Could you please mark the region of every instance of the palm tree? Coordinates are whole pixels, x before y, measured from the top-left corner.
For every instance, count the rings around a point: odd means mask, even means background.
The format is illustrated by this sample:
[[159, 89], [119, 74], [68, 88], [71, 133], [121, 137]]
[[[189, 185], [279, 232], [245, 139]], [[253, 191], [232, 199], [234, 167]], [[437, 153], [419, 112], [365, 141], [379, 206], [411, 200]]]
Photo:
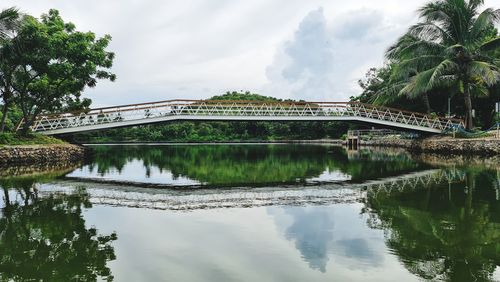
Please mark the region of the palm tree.
[[0, 40], [4, 40], [10, 37], [12, 31], [16, 29], [19, 23], [20, 14], [18, 10], [16, 8], [12, 7], [0, 11]]
[[412, 26], [407, 33], [403, 36], [387, 51], [386, 56], [390, 62], [396, 65], [392, 78], [396, 84], [403, 84], [397, 92], [401, 95], [407, 95], [411, 97], [425, 97], [429, 92], [438, 88], [456, 89], [464, 98], [466, 112], [465, 123], [467, 129], [473, 128], [471, 95], [478, 93], [488, 93], [487, 88], [497, 84], [500, 80], [500, 59], [494, 52], [500, 48], [500, 39], [493, 24], [500, 22], [500, 10], [488, 8], [480, 12], [480, 7], [484, 4], [484, 0], [436, 0], [425, 5], [418, 10], [421, 21]]
[[11, 69], [5, 62], [5, 55], [6, 51], [4, 47], [8, 42], [10, 38], [14, 35], [16, 30], [19, 26], [21, 21], [21, 15], [16, 8], [12, 7], [0, 11], [0, 95], [3, 100], [2, 117], [0, 123], [0, 133], [4, 131], [8, 110], [10, 103], [11, 103], [12, 93], [10, 85], [10, 78], [9, 71], [6, 71], [6, 68]]

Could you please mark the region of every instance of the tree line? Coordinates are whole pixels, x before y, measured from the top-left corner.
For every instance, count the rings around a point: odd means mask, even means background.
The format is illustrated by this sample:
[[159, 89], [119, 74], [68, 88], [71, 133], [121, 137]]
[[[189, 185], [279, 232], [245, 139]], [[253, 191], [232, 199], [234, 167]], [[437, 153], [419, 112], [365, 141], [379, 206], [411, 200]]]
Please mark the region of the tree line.
[[10, 113], [13, 119], [24, 118], [23, 132], [27, 133], [29, 128], [40, 114], [81, 109], [90, 106], [90, 99], [80, 97], [86, 87], [94, 87], [99, 79], [107, 79], [114, 81], [117, 76], [109, 71], [113, 63], [114, 53], [106, 51], [111, 39], [109, 35], [99, 38], [92, 32], [83, 32], [77, 31], [73, 23], [64, 21], [57, 10], [52, 10], [38, 18], [20, 12], [15, 8], [8, 8], [0, 11], [0, 94], [2, 101], [2, 110], [0, 124], [0, 133], [6, 130]]

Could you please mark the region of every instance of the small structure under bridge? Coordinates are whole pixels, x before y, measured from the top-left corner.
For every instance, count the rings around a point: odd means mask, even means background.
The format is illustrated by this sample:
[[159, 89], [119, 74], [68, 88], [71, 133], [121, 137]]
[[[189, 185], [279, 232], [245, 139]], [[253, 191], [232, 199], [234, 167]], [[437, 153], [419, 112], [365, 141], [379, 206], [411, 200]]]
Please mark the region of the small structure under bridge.
[[[462, 120], [427, 115], [398, 109], [376, 106], [355, 102], [273, 102], [239, 101], [197, 100], [170, 100], [157, 102], [126, 105], [92, 109], [85, 111], [40, 115], [30, 127], [32, 131], [47, 135], [66, 134], [148, 124], [181, 120], [228, 121], [335, 121], [358, 122], [378, 127], [386, 127], [400, 130], [431, 134], [438, 134], [456, 127], [464, 126]], [[25, 121], [21, 121], [17, 129], [22, 128]]]
[[353, 130], [348, 130], [347, 135], [346, 144], [348, 148], [352, 148], [353, 150], [357, 150], [360, 145], [361, 140], [368, 139], [375, 139], [382, 138], [393, 135], [401, 135], [403, 132], [387, 129], [379, 129], [371, 128], [373, 129]]

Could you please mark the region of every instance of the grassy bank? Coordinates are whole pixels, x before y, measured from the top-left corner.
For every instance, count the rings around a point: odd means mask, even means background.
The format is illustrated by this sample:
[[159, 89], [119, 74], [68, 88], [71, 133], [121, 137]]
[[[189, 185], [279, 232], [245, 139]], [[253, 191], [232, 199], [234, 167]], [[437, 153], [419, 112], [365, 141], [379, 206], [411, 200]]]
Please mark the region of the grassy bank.
[[53, 137], [37, 134], [32, 133], [27, 135], [20, 135], [12, 133], [0, 133], [0, 146], [28, 145], [36, 145], [59, 144], [65, 144], [66, 142], [62, 140]]

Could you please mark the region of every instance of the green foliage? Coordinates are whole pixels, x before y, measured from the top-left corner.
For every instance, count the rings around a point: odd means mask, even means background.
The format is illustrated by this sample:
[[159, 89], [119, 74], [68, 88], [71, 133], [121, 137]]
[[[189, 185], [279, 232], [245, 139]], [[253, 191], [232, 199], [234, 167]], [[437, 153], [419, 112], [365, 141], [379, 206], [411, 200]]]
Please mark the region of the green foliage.
[[[363, 90], [362, 94], [350, 99], [366, 103], [371, 103], [421, 112], [434, 113], [443, 116], [448, 114], [448, 100], [450, 98], [451, 114], [457, 117], [470, 117], [472, 107], [476, 112], [474, 124], [485, 129], [494, 124], [494, 105], [500, 98], [498, 78], [500, 78], [499, 67], [500, 50], [498, 46], [498, 31], [491, 23], [498, 19], [499, 12], [487, 9], [479, 14], [478, 9], [482, 2], [472, 5], [465, 5], [463, 0], [451, 1], [442, 0], [432, 4], [425, 5], [420, 11], [422, 21], [409, 29], [387, 53], [388, 65], [378, 69], [372, 68], [359, 83]], [[454, 26], [460, 26], [457, 30], [449, 31]], [[461, 25], [454, 21], [462, 21], [467, 24]], [[475, 27], [467, 30], [468, 25]]]
[[52, 137], [34, 133], [24, 134], [20, 135], [20, 134], [5, 132], [0, 134], [0, 146], [5, 145], [26, 145], [49, 144], [64, 144], [65, 142], [59, 139]]
[[213, 96], [210, 100], [223, 100], [244, 101], [251, 101], [272, 102], [276, 102], [281, 101], [283, 100], [272, 97], [264, 96], [257, 94], [248, 92], [239, 92], [235, 91], [229, 92], [229, 91], [222, 95]]
[[472, 0], [441, 0], [428, 3], [419, 9], [420, 22], [412, 26], [388, 51], [386, 55], [393, 67], [390, 82], [390, 87], [383, 89], [380, 93], [387, 93], [393, 86], [400, 85], [397, 90], [397, 94], [407, 96], [411, 98], [422, 98], [428, 106], [428, 95], [439, 89], [446, 89], [451, 94], [461, 94], [464, 100], [466, 128], [473, 128], [471, 96], [478, 96], [488, 94], [488, 89], [494, 86], [500, 82], [500, 76], [498, 52], [500, 45], [500, 39], [494, 25], [500, 21], [500, 11], [492, 9], [478, 10], [484, 1]]
[[[22, 118], [22, 113], [19, 109], [19, 108], [15, 106], [9, 108], [8, 115], [6, 116], [5, 123], [5, 131], [10, 132], [8, 131], [12, 132], [15, 131], [16, 127]], [[3, 113], [4, 105], [0, 105], [0, 121], [3, 117]]]
[[351, 97], [351, 101], [355, 101], [377, 105], [399, 108], [403, 108], [407, 110], [419, 112], [424, 112], [427, 110], [425, 104], [421, 101], [415, 101], [406, 96], [398, 94], [402, 87], [402, 83], [394, 83], [391, 79], [391, 75], [394, 70], [394, 65], [387, 65], [380, 68], [370, 68], [363, 78], [358, 81], [359, 86], [362, 88], [362, 93], [358, 96]]
[[2, 94], [4, 109], [14, 104], [21, 110], [24, 120], [23, 128], [25, 133], [40, 113], [83, 109], [89, 107], [91, 101], [87, 99], [81, 99], [81, 94], [86, 87], [95, 87], [99, 79], [108, 79], [112, 81], [116, 78], [114, 74], [108, 71], [112, 65], [114, 54], [105, 50], [112, 38], [108, 35], [98, 39], [93, 32], [77, 32], [75, 25], [69, 22], [64, 22], [57, 10], [50, 10], [47, 14], [43, 14], [39, 20], [31, 16], [24, 16], [19, 20], [20, 24], [11, 32], [14, 36], [0, 43], [0, 89]]

